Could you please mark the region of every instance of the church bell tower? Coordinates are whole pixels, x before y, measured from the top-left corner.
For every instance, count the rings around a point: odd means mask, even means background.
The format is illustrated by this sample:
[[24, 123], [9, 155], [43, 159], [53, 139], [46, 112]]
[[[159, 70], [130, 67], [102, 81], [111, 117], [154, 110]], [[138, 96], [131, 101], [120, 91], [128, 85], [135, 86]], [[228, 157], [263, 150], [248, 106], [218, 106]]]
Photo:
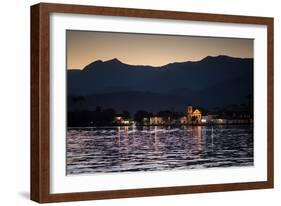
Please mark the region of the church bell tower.
[[187, 116], [188, 124], [191, 124], [192, 114], [193, 110], [192, 112], [193, 109], [191, 105], [188, 105], [187, 108], [187, 112], [186, 110], [187, 114], [186, 113]]
[[193, 111], [192, 110], [192, 106], [190, 105], [188, 105], [187, 110], [187, 115], [191, 115]]

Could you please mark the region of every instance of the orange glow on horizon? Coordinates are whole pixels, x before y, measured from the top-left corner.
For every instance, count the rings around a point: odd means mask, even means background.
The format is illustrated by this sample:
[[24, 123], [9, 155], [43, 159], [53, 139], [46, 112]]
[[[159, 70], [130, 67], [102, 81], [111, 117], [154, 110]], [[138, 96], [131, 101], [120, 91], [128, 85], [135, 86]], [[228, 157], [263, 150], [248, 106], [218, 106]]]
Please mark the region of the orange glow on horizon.
[[253, 58], [253, 39], [224, 38], [202, 37], [166, 35], [122, 33], [104, 32], [80, 31], [67, 31], [66, 35], [67, 45], [67, 69], [82, 69], [88, 64], [98, 60], [107, 61], [116, 58], [125, 64], [136, 65], [162, 66], [167, 64], [176, 62], [195, 61], [201, 60], [207, 56], [212, 56], [225, 55], [234, 57]]

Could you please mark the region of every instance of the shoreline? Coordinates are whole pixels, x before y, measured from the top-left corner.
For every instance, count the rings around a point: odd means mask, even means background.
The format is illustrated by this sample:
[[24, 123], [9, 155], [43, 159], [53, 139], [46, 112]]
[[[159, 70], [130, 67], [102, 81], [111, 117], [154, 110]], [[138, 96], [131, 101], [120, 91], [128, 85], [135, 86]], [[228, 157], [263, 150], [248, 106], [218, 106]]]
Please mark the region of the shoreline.
[[196, 126], [224, 126], [245, 125], [252, 125], [255, 123], [230, 123], [232, 124], [225, 123], [221, 123], [219, 124], [155, 124], [151, 125], [143, 124], [131, 125], [133, 124], [127, 125], [111, 125], [91, 126], [67, 126], [67, 128], [99, 128], [116, 127], [145, 127], [162, 126], [166, 127], [173, 126], [178, 126], [176, 127], [183, 126], [191, 127]]

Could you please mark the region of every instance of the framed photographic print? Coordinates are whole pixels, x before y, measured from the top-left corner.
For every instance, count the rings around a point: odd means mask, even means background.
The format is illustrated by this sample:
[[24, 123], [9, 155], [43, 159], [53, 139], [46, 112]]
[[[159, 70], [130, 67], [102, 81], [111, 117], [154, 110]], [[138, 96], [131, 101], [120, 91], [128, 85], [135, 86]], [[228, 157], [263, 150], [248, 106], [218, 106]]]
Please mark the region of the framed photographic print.
[[256, 189], [273, 188], [273, 26], [273, 18], [149, 10], [41, 3], [31, 7], [31, 199], [40, 203], [165, 195]]

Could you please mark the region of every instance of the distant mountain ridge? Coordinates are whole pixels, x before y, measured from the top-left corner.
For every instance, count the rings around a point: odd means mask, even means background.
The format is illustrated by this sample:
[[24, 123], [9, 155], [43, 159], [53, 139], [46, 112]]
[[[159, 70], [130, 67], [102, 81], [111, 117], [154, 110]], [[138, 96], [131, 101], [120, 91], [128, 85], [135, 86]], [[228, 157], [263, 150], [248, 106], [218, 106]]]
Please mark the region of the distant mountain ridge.
[[[130, 93], [130, 98], [135, 98], [130, 101], [144, 98], [148, 94], [154, 94], [155, 97], [161, 95], [162, 101], [159, 101], [150, 95], [150, 100], [146, 97], [147, 101], [152, 101], [151, 105], [162, 103], [164, 108], [167, 107], [177, 110], [184, 104], [192, 103], [201, 105], [207, 107], [221, 106], [231, 103], [241, 103], [246, 95], [253, 93], [253, 59], [249, 58], [236, 58], [222, 55], [216, 57], [208, 56], [199, 61], [195, 61], [177, 62], [158, 67], [139, 65], [131, 65], [123, 63], [117, 59], [106, 61], [97, 60], [85, 66], [83, 70], [67, 70], [67, 91], [69, 97], [84, 96], [86, 100], [85, 108], [106, 105], [114, 107], [119, 107], [122, 102], [113, 98], [119, 93], [119, 98], [123, 99], [123, 106], [127, 96], [123, 95]], [[145, 103], [140, 104], [136, 103], [131, 110], [144, 109], [149, 107], [144, 108], [140, 108]], [[69, 109], [78, 108], [70, 100]], [[169, 99], [168, 97], [176, 99], [168, 101], [162, 99]], [[155, 110], [151, 106], [150, 110]]]

